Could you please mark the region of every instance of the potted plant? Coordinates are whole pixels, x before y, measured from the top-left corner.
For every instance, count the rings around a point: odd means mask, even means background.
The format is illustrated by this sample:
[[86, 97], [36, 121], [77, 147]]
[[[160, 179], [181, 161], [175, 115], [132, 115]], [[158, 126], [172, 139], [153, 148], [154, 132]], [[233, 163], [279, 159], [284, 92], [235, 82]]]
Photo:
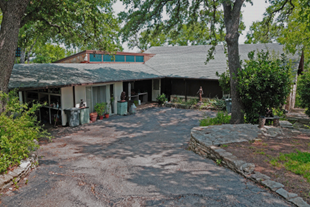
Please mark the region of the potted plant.
[[92, 122], [95, 122], [97, 118], [98, 115], [97, 112], [92, 112], [94, 113], [90, 113], [90, 118]]
[[99, 115], [99, 119], [102, 120], [103, 118], [103, 114], [106, 108], [106, 103], [97, 103], [95, 106], [95, 110], [98, 114]]
[[109, 104], [106, 103], [106, 108], [105, 115], [104, 113], [105, 118], [109, 118], [109, 114], [110, 110]]

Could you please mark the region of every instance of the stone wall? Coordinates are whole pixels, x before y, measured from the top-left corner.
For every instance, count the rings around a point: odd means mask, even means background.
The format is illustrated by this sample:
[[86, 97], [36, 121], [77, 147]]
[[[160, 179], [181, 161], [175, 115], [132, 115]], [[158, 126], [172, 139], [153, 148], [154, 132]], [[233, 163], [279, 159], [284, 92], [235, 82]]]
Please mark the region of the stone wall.
[[20, 165], [12, 171], [10, 171], [6, 174], [7, 173], [0, 174], [0, 190], [2, 190], [14, 184], [13, 181], [14, 179], [16, 183], [17, 182], [23, 177], [27, 175], [33, 168], [35, 168], [38, 163], [38, 158], [36, 150], [35, 152], [32, 152], [29, 157], [25, 160], [22, 160]]
[[[233, 129], [230, 125], [222, 125], [220, 126], [200, 127], [196, 127], [192, 129], [191, 133], [191, 137], [189, 143], [189, 149], [201, 156], [207, 158], [214, 160], [217, 164], [228, 168], [242, 175], [247, 178], [268, 188], [294, 204], [299, 207], [310, 207], [303, 199], [296, 194], [290, 193], [283, 189], [284, 185], [280, 183], [271, 180], [268, 176], [261, 173], [255, 170], [255, 165], [252, 163], [247, 163], [244, 161], [237, 158], [237, 157], [221, 148], [214, 145], [229, 143], [228, 138], [232, 138], [236, 142], [242, 141], [242, 139], [252, 140], [256, 138], [255, 133], [261, 133], [257, 132], [253, 133], [253, 126], [248, 125], [249, 131], [242, 134], [241, 130], [235, 129], [235, 132], [240, 132], [240, 134], [234, 134]], [[229, 131], [229, 137], [224, 138], [222, 135], [226, 126], [226, 131]], [[219, 134], [217, 138], [216, 135], [210, 136], [212, 134], [216, 134], [216, 130], [220, 130], [222, 134]], [[246, 126], [238, 125], [234, 125], [234, 128], [238, 128]], [[223, 127], [220, 129], [217, 127]], [[256, 131], [257, 125], [255, 129]]]

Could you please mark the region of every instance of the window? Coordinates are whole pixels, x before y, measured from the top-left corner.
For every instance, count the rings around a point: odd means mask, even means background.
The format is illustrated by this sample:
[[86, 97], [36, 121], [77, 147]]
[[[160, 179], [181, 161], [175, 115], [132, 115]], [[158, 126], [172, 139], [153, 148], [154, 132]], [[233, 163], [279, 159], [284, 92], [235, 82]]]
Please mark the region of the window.
[[115, 55], [115, 62], [125, 62], [125, 56], [123, 55]]
[[103, 62], [114, 62], [114, 60], [113, 56], [109, 55], [103, 55]]
[[90, 112], [94, 112], [94, 108], [97, 103], [102, 103], [107, 101], [106, 94], [106, 86], [95, 86], [91, 87], [87, 87], [86, 90], [86, 99], [87, 105], [90, 109]]
[[90, 54], [90, 62], [102, 62], [102, 55], [98, 54]]
[[144, 56], [136, 56], [136, 62], [144, 62]]
[[135, 56], [131, 55], [127, 55], [126, 58], [126, 62], [135, 62]]

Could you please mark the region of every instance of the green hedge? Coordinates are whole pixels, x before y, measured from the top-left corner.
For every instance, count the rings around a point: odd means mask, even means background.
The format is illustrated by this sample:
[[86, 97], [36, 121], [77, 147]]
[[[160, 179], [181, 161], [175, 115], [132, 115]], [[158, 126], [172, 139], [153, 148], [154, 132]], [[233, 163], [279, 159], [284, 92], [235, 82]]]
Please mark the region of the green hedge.
[[41, 105], [37, 104], [32, 104], [32, 107], [30, 107], [26, 104], [20, 104], [19, 100], [15, 91], [6, 94], [0, 91], [0, 99], [6, 102], [7, 104], [5, 108], [5, 111], [0, 114], [0, 173], [6, 172], [8, 168], [16, 165], [20, 164], [20, 161], [28, 157], [28, 153], [39, 146], [33, 141], [43, 136], [49, 137], [48, 133], [39, 126], [35, 113]]

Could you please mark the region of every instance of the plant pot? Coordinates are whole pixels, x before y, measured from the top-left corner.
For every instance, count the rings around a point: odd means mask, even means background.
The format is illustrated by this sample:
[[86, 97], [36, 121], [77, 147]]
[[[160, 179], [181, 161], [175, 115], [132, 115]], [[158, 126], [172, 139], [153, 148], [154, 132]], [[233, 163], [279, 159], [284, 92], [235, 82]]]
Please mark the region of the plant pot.
[[109, 114], [105, 114], [105, 116], [104, 114], [105, 118], [109, 118]]
[[97, 118], [98, 115], [95, 111], [94, 113], [90, 113], [90, 118], [92, 122], [95, 122]]
[[90, 118], [92, 122], [95, 122], [97, 118], [97, 116], [91, 116]]
[[102, 115], [98, 117], [100, 118], [98, 119], [103, 120], [103, 117], [105, 116]]
[[92, 112], [94, 113], [90, 113], [90, 116], [96, 116], [97, 117], [98, 116], [97, 112]]

